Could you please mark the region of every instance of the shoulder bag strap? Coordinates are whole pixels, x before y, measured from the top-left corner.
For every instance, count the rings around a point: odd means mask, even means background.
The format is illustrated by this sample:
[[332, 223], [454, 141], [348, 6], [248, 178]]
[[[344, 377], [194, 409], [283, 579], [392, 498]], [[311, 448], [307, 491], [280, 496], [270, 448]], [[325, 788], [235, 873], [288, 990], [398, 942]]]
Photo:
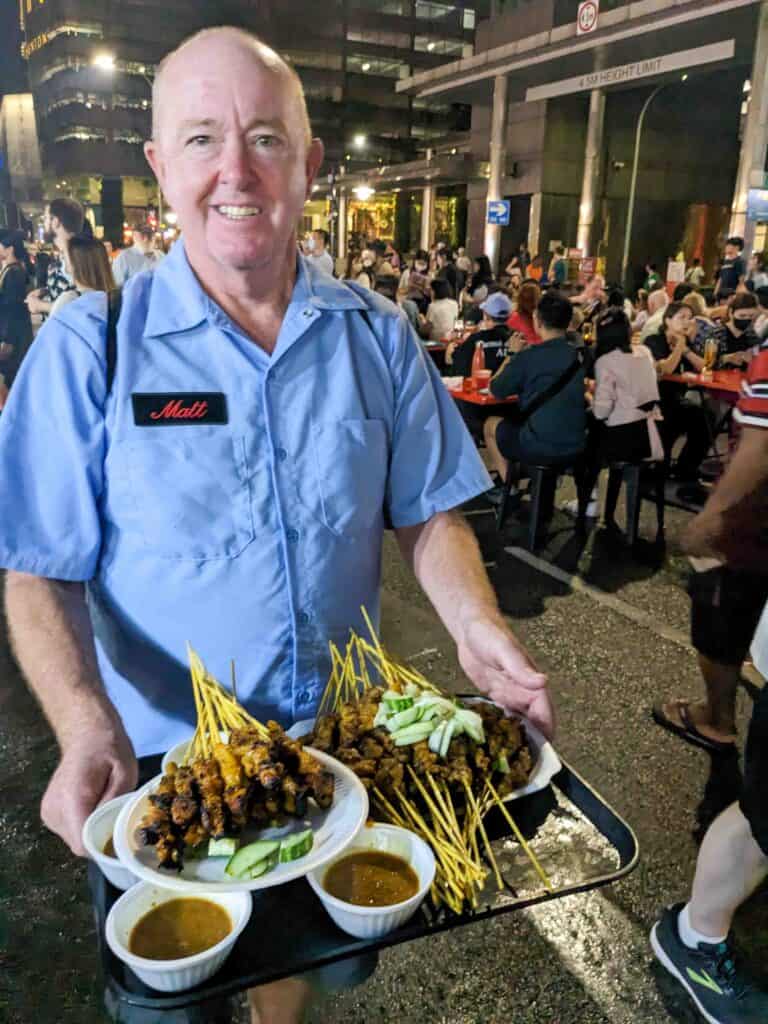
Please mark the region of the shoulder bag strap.
[[528, 420], [548, 402], [563, 390], [570, 382], [582, 366], [581, 359], [577, 355], [566, 371], [533, 399], [524, 410], [521, 410], [520, 417], [516, 420], [516, 424], [523, 424]]
[[115, 375], [117, 356], [117, 326], [120, 314], [122, 301], [122, 295], [120, 287], [107, 292], [107, 317], [106, 340], [106, 396], [111, 393]]

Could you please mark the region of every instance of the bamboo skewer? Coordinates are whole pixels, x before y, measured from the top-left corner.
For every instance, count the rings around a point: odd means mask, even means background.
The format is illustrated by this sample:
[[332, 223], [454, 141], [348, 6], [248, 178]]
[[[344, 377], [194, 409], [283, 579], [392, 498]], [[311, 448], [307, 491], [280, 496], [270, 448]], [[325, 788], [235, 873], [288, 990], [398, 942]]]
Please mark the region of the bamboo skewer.
[[517, 840], [528, 857], [549, 893], [554, 891], [551, 881], [538, 860], [503, 802], [498, 795], [490, 780], [486, 780], [486, 785], [490, 792], [493, 796], [496, 804], [512, 829]]

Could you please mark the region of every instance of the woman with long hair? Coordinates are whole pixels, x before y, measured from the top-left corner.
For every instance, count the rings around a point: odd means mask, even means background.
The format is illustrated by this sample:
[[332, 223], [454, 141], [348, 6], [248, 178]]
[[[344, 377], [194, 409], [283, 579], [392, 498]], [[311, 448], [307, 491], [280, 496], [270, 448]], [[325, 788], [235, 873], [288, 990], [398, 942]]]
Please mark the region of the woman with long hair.
[[6, 387], [10, 387], [33, 337], [30, 312], [25, 302], [28, 284], [27, 257], [22, 231], [5, 230], [0, 232], [0, 372]]
[[[632, 463], [655, 462], [661, 475], [664, 465], [664, 452], [656, 422], [660, 417], [659, 407], [660, 401], [658, 382], [653, 362], [645, 346], [633, 346], [630, 320], [622, 308], [616, 305], [607, 309], [596, 321], [595, 386], [591, 402], [592, 415], [585, 462], [587, 468], [579, 486], [583, 510], [596, 482], [601, 467], [613, 463]], [[617, 529], [614, 516], [622, 479], [621, 472], [611, 472], [605, 504], [605, 523], [608, 528]], [[662, 499], [657, 504], [658, 526], [657, 540], [662, 540], [664, 525], [664, 503]]]
[[417, 250], [410, 264], [402, 272], [399, 285], [400, 289], [407, 289], [409, 286], [409, 280], [412, 272], [418, 274], [427, 275], [429, 270], [429, 255], [427, 251], [423, 250]]
[[49, 315], [54, 316], [67, 304], [89, 291], [99, 291], [108, 292], [116, 287], [108, 254], [102, 242], [95, 238], [76, 235], [68, 241], [65, 259], [75, 286], [61, 294], [54, 302]]
[[535, 345], [541, 342], [534, 325], [533, 315], [541, 298], [541, 290], [535, 282], [527, 282], [521, 286], [517, 298], [517, 307], [507, 320], [507, 325], [513, 333], [521, 334], [528, 344]]

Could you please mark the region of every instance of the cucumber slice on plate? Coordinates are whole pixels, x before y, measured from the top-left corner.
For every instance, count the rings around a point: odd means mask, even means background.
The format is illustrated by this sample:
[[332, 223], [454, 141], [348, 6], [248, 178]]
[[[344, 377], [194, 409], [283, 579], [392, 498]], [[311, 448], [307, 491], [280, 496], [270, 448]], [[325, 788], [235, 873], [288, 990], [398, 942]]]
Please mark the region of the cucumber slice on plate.
[[280, 844], [279, 858], [281, 863], [285, 863], [293, 861], [307, 855], [311, 850], [313, 846], [313, 833], [311, 828], [307, 830], [291, 835], [282, 840]]
[[213, 839], [209, 839], [207, 854], [210, 857], [225, 857], [232, 858], [238, 849], [239, 841], [237, 838], [231, 838]]
[[280, 840], [259, 840], [239, 849], [231, 858], [226, 867], [225, 871], [230, 877], [237, 878], [255, 877], [259, 874], [262, 874], [277, 862], [276, 858], [262, 870], [258, 871], [252, 875], [252, 871], [263, 861], [267, 861], [274, 856], [279, 857]]
[[261, 876], [274, 868], [277, 864], [279, 860], [279, 851], [274, 851], [262, 860], [257, 862], [246, 875], [237, 876], [241, 878], [248, 877], [252, 879]]
[[391, 733], [395, 733], [399, 730], [417, 722], [420, 716], [421, 712], [420, 708], [413, 706], [395, 714], [387, 720], [386, 726]]

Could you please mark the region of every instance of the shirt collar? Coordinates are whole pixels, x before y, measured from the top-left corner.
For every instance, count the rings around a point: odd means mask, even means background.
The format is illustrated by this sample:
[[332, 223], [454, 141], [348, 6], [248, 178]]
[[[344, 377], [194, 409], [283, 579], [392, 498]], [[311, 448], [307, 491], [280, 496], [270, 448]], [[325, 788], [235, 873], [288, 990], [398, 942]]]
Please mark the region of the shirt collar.
[[[209, 317], [209, 310], [217, 307], [200, 285], [189, 263], [182, 239], [179, 239], [154, 271], [144, 336], [157, 336], [187, 330], [197, 326]], [[285, 316], [286, 321], [310, 306], [320, 311], [351, 310], [364, 310], [368, 305], [355, 290], [346, 284], [331, 277], [311, 261], [299, 255], [297, 259], [297, 276]]]

